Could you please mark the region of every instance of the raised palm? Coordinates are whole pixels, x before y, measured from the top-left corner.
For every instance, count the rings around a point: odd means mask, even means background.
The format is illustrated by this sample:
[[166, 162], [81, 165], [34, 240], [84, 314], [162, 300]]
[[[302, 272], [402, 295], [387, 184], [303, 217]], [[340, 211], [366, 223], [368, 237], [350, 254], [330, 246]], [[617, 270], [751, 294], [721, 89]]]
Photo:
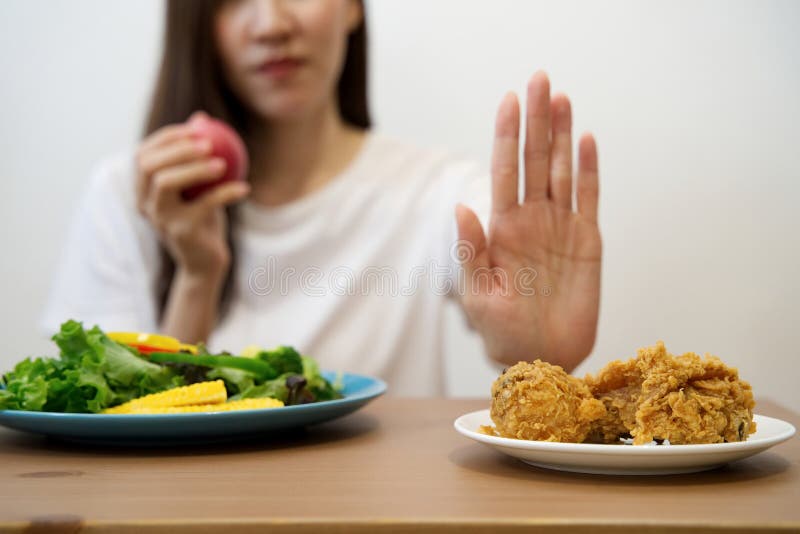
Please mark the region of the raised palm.
[[[475, 213], [464, 206], [458, 206], [457, 217], [460, 239], [467, 245], [462, 249], [465, 280], [463, 305], [473, 325], [481, 334], [490, 357], [505, 363], [541, 358], [571, 370], [589, 354], [594, 343], [598, 318], [602, 246], [597, 220], [598, 183], [597, 151], [592, 134], [586, 134], [580, 139], [577, 180], [573, 180], [570, 101], [564, 94], [550, 98], [550, 85], [546, 74], [540, 71], [535, 74], [528, 85], [524, 161], [524, 198], [518, 201], [520, 108], [515, 94], [507, 94], [498, 110], [492, 161], [492, 207], [487, 238]], [[577, 206], [573, 210], [573, 181]]]

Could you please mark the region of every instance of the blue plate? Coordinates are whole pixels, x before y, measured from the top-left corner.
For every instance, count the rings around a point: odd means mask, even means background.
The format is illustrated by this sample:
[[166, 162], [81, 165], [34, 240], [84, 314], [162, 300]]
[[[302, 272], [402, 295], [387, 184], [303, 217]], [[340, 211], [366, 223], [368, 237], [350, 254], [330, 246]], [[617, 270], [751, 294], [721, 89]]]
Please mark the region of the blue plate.
[[[248, 436], [307, 426], [335, 419], [354, 412], [386, 391], [386, 383], [375, 378], [353, 374], [342, 374], [343, 398], [315, 403], [274, 408], [223, 412], [175, 414], [143, 415], [79, 414], [8, 410], [0, 411], [0, 425], [17, 430], [75, 441], [108, 444], [135, 445], [155, 445], [185, 442], [205, 442], [230, 440]], [[334, 380], [334, 373], [324, 373], [327, 379]]]

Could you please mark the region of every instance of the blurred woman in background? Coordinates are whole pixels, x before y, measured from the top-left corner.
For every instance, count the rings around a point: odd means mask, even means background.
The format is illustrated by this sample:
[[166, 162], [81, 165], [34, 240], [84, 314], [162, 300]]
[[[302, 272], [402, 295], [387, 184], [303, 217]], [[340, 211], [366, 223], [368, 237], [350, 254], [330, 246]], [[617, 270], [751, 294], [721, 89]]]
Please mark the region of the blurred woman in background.
[[[601, 242], [597, 221], [598, 177], [596, 146], [589, 133], [580, 138], [577, 173], [572, 172], [571, 106], [565, 94], [550, 96], [549, 79], [538, 71], [527, 85], [523, 167], [518, 166], [520, 106], [515, 95], [508, 93], [498, 109], [490, 180], [472, 163], [373, 133], [367, 102], [366, 22], [363, 3], [356, 0], [169, 0], [164, 51], [144, 138], [136, 151], [106, 160], [95, 172], [69, 240], [44, 319], [49, 330], [70, 316], [108, 330], [160, 331], [190, 342], [207, 341], [213, 349], [239, 350], [246, 345], [293, 344], [328, 367], [386, 378], [395, 394], [429, 395], [442, 393], [443, 322], [446, 298], [459, 298], [473, 328], [481, 334], [488, 357], [507, 364], [539, 357], [571, 370], [588, 355], [594, 343], [599, 305]], [[180, 194], [185, 188], [217, 180], [226, 170], [225, 160], [211, 156], [211, 144], [197, 135], [188, 119], [200, 113], [226, 121], [242, 135], [251, 160], [247, 180], [224, 183], [189, 201]], [[519, 175], [523, 175], [524, 195], [518, 199]]]

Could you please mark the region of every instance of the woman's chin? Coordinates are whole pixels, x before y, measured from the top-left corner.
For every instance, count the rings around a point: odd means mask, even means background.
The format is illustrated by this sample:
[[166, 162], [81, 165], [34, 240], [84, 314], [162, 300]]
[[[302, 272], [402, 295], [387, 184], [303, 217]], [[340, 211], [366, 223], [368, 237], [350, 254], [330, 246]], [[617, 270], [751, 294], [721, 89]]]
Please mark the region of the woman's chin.
[[252, 109], [261, 117], [265, 120], [270, 121], [287, 122], [303, 120], [322, 108], [318, 99], [312, 99], [305, 95], [286, 95], [279, 98], [271, 98], [267, 101], [255, 102]]

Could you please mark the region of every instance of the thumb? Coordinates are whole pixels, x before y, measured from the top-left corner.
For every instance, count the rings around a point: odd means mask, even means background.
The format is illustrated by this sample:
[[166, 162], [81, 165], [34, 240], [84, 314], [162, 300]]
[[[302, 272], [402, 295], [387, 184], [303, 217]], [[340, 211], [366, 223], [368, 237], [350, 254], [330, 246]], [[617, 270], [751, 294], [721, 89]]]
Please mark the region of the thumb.
[[489, 266], [486, 238], [481, 223], [474, 211], [462, 204], [457, 204], [455, 210], [456, 221], [459, 241], [456, 252], [457, 258], [465, 272], [468, 282], [471, 278], [476, 269]]

